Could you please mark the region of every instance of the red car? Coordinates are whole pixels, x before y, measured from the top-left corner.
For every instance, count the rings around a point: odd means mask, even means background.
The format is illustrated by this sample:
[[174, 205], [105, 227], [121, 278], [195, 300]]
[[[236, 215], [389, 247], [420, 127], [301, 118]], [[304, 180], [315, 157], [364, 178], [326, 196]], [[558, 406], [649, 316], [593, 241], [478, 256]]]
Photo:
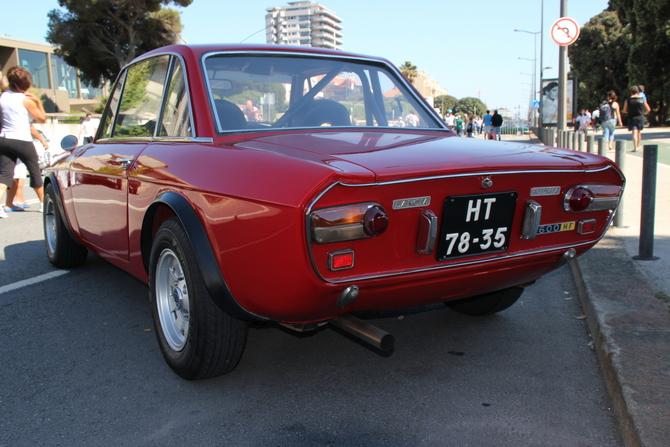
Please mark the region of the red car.
[[258, 45], [165, 46], [140, 57], [122, 71], [110, 96], [94, 142], [76, 148], [50, 168], [46, 181], [44, 223], [47, 258], [60, 269], [82, 265], [89, 250], [149, 284], [155, 326], [160, 347], [169, 366], [184, 379], [208, 378], [232, 371], [243, 353], [249, 321], [274, 321], [302, 332], [331, 321], [383, 349], [391, 349], [391, 336], [349, 314], [356, 311], [400, 309], [442, 302], [454, 310], [471, 315], [493, 314], [514, 304], [526, 286], [592, 247], [605, 233], [618, 206], [625, 178], [609, 159], [586, 153], [534, 145], [458, 138], [392, 64], [382, 59], [314, 48]]

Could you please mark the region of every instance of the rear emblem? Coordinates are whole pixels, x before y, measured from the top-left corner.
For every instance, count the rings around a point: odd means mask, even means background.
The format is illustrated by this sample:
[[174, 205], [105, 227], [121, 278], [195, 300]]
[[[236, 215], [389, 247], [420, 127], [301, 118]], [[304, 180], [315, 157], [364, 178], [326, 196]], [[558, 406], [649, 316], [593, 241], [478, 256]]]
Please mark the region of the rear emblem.
[[394, 200], [392, 206], [393, 210], [421, 207], [430, 205], [431, 199], [431, 196], [421, 197]]
[[548, 196], [561, 194], [560, 193], [561, 188], [558, 186], [553, 186], [555, 187], [537, 187], [531, 188], [530, 192], [530, 196]]

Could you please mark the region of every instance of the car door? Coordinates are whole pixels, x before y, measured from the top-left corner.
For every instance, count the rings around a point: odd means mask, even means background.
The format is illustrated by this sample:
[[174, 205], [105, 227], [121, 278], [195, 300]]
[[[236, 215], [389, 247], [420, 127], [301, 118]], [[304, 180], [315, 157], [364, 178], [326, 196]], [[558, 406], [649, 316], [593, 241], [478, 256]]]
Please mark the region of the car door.
[[121, 74], [112, 94], [95, 142], [81, 148], [71, 166], [70, 179], [73, 204], [82, 239], [110, 255], [125, 260], [129, 260], [128, 199], [129, 172], [133, 170], [140, 154], [156, 135], [170, 58], [167, 54], [143, 60], [129, 67]]

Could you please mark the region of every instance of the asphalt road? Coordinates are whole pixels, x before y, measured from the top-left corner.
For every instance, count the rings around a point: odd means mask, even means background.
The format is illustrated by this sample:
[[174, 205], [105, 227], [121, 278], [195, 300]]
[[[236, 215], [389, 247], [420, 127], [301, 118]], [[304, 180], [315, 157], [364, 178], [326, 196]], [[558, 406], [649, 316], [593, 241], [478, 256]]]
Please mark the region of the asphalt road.
[[[91, 254], [85, 266], [56, 276], [44, 253], [40, 214], [33, 210], [0, 219], [0, 447], [8, 446], [343, 446], [621, 446], [595, 353], [588, 347], [590, 339], [570, 271], [565, 267], [529, 288], [515, 306], [495, 316], [480, 318], [462, 316], [440, 305], [403, 312], [362, 316], [396, 336], [396, 347], [393, 355], [381, 355], [329, 327], [301, 336], [272, 324], [251, 328], [246, 351], [237, 369], [227, 376], [198, 382], [187, 382], [174, 375], [162, 359], [151, 323], [147, 286]], [[36, 278], [42, 281], [14, 288], [9, 285]]]

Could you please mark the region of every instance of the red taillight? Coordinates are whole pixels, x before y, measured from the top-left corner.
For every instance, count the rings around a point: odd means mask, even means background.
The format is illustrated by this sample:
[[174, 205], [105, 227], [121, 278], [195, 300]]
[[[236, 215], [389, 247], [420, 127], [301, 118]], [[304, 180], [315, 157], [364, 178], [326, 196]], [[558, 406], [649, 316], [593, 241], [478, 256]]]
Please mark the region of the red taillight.
[[617, 207], [623, 190], [623, 186], [602, 184], [584, 184], [574, 186], [567, 191], [564, 197], [564, 210], [569, 213], [576, 213], [588, 211], [613, 210]]
[[580, 212], [586, 210], [593, 201], [594, 199], [593, 193], [587, 188], [583, 187], [579, 187], [572, 190], [566, 197], [566, 202], [567, 206], [571, 212]]
[[381, 206], [375, 205], [367, 210], [364, 216], [363, 222], [366, 234], [370, 236], [378, 236], [385, 232], [388, 226], [388, 217], [384, 210]]
[[382, 234], [388, 226], [388, 217], [383, 207], [376, 203], [366, 203], [318, 210], [311, 213], [310, 218], [312, 242], [322, 244], [355, 240], [378, 236]]

